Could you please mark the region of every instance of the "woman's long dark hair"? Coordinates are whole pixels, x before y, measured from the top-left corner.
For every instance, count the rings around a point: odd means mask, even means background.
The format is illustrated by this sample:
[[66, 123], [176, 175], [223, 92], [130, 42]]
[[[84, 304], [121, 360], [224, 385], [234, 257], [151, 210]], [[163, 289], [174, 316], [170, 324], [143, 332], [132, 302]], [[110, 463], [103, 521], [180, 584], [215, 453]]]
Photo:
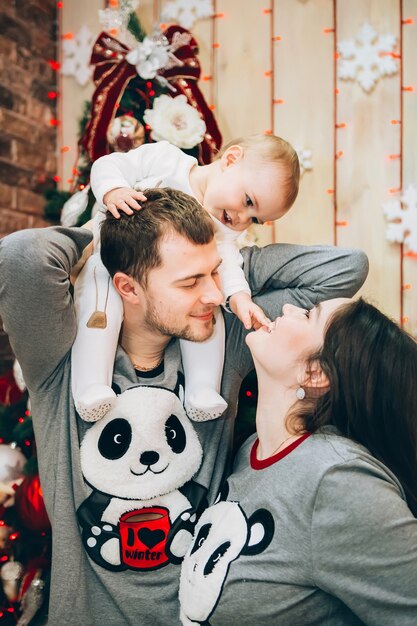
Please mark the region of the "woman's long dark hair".
[[313, 432], [325, 424], [331, 424], [337, 427], [341, 433], [365, 446], [376, 457], [395, 473], [404, 488], [409, 507], [417, 518], [417, 342], [375, 307], [361, 299], [341, 308], [333, 317], [326, 331], [322, 349], [312, 358], [311, 362], [318, 362], [330, 381], [330, 389], [314, 403], [315, 409], [302, 415], [306, 430]]

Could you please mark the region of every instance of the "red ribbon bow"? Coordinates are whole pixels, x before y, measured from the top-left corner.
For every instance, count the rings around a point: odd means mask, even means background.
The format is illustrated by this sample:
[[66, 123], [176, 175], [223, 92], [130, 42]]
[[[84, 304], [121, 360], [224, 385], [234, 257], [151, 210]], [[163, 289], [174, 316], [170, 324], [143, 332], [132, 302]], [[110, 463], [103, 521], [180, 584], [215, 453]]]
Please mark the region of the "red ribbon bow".
[[[93, 79], [97, 87], [92, 98], [92, 105], [90, 118], [81, 141], [82, 146], [86, 149], [92, 161], [109, 152], [106, 137], [107, 130], [128, 83], [137, 73], [135, 66], [126, 61], [129, 48], [107, 33], [103, 31], [95, 42], [90, 62], [95, 66]], [[175, 91], [168, 90], [168, 94], [173, 97], [184, 93], [189, 104], [196, 108], [206, 125], [206, 132], [202, 141], [199, 145], [199, 159], [201, 163], [210, 163], [213, 157], [221, 146], [222, 138], [213, 114], [209, 108], [197, 84], [201, 71], [200, 65], [196, 55], [198, 49], [196, 41], [187, 30], [179, 26], [170, 26], [163, 34], [170, 44], [183, 33], [190, 36], [172, 52], [182, 64], [172, 66], [158, 73], [168, 81]]]

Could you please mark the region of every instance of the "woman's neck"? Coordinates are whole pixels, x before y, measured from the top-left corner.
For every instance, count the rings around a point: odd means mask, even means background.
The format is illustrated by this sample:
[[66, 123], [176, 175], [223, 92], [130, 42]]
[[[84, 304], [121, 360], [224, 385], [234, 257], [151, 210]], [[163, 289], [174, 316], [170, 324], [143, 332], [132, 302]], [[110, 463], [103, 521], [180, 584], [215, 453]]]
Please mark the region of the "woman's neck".
[[300, 434], [287, 428], [287, 416], [296, 399], [294, 391], [286, 388], [262, 374], [258, 378], [258, 401], [256, 415], [256, 428], [259, 441], [257, 455], [260, 460], [273, 456], [275, 453], [284, 449], [294, 441]]

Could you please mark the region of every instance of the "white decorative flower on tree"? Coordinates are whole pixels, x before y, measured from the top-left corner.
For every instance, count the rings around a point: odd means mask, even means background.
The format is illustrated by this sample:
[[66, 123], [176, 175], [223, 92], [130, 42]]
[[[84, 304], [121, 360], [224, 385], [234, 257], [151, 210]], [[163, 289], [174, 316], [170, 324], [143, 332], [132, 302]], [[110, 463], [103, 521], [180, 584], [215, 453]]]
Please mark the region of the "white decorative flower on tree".
[[161, 14], [161, 21], [166, 22], [174, 22], [182, 26], [187, 29], [190, 29], [198, 19], [204, 19], [212, 16], [214, 12], [212, 0], [172, 0], [166, 3]]
[[154, 100], [153, 109], [146, 109], [144, 115], [144, 120], [151, 128], [151, 138], [157, 141], [166, 140], [180, 148], [188, 149], [192, 148], [201, 142], [206, 131], [206, 126], [196, 109], [188, 104], [186, 96], [182, 95], [172, 98], [166, 95], [162, 95]]
[[417, 254], [417, 187], [414, 185], [409, 185], [399, 200], [394, 201], [383, 205], [385, 216], [390, 222], [387, 227], [386, 236], [387, 240], [391, 242], [402, 243], [406, 244], [410, 252]]
[[144, 79], [152, 79], [156, 77], [157, 72], [168, 64], [170, 57], [168, 47], [168, 41], [160, 38], [146, 37], [139, 44], [126, 55], [126, 61], [131, 64], [136, 66], [137, 73]]
[[312, 152], [310, 149], [306, 149], [299, 147], [295, 147], [298, 156], [300, 167], [300, 175], [302, 176], [306, 170], [312, 170]]
[[357, 80], [363, 90], [367, 92], [371, 91], [374, 86], [380, 77], [388, 76], [397, 73], [399, 68], [397, 60], [392, 57], [396, 44], [396, 37], [391, 34], [379, 35], [370, 24], [365, 23], [361, 28], [355, 40], [351, 40], [343, 41], [338, 44], [338, 51], [340, 55], [338, 66], [338, 77], [343, 80]]
[[92, 74], [92, 68], [90, 64], [91, 51], [93, 42], [93, 35], [88, 26], [82, 25], [75, 37], [68, 39], [64, 39], [62, 47], [63, 53], [63, 62], [61, 68], [62, 75], [67, 76], [74, 76], [78, 84], [82, 86], [86, 85], [89, 81]]

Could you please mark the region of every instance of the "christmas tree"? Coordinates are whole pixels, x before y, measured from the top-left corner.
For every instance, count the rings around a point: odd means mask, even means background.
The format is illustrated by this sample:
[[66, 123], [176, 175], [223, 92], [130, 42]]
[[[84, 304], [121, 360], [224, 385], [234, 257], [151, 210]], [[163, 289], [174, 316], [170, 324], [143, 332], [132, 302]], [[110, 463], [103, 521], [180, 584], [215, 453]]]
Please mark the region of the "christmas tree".
[[36, 450], [28, 397], [18, 364], [16, 362], [14, 368], [0, 378], [0, 578], [1, 582], [0, 597], [0, 625], [16, 624], [20, 626], [40, 624], [44, 621], [47, 603], [50, 567], [50, 553], [51, 535], [49, 522], [44, 505], [37, 467]]

